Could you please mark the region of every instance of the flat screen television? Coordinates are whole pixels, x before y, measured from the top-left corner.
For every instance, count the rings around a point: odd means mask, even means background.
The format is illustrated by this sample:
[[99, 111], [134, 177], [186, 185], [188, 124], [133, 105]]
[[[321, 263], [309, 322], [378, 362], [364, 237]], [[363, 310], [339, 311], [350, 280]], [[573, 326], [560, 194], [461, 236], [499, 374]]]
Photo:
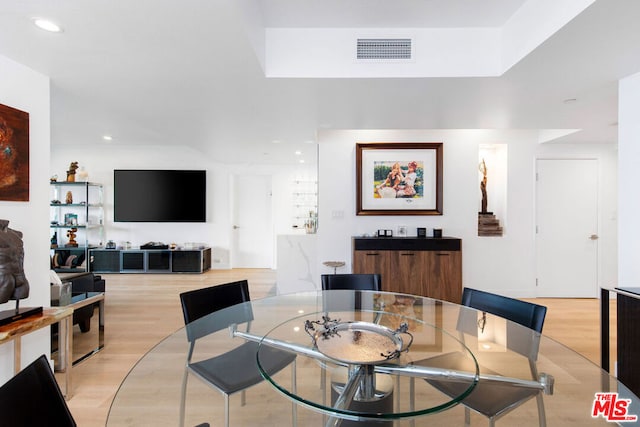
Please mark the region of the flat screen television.
[[114, 222], [206, 222], [206, 171], [202, 170], [114, 170]]

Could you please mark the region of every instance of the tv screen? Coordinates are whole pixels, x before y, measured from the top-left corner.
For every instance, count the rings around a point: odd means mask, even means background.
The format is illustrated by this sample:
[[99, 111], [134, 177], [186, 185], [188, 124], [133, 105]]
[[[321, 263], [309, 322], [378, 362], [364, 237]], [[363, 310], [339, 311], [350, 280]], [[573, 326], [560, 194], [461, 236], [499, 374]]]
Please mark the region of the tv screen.
[[202, 170], [114, 170], [114, 222], [206, 222], [206, 171]]

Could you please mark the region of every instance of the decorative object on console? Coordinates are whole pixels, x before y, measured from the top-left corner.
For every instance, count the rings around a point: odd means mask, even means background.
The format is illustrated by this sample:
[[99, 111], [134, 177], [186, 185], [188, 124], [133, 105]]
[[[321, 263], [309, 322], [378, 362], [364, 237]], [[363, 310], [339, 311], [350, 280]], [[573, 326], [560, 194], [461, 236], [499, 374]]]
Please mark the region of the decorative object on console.
[[67, 191], [65, 201], [66, 204], [73, 204], [73, 195], [71, 191]]
[[417, 237], [422, 237], [422, 238], [426, 237], [426, 228], [422, 228], [421, 227], [417, 228]]
[[406, 237], [407, 235], [407, 226], [401, 225], [397, 227], [397, 236], [400, 237]]
[[433, 237], [436, 238], [442, 238], [443, 235], [442, 230], [443, 229], [434, 228], [433, 231]]
[[13, 201], [29, 201], [29, 114], [25, 112], [0, 104], [0, 200]]
[[66, 173], [67, 175], [66, 181], [69, 182], [75, 182], [75, 179], [76, 171], [78, 168], [78, 163], [76, 160], [75, 162], [71, 162], [69, 169]]
[[0, 303], [4, 303], [10, 300], [16, 300], [16, 305], [15, 310], [8, 310], [0, 312], [0, 326], [33, 314], [41, 313], [43, 307], [19, 308], [19, 300], [29, 297], [29, 283], [24, 273], [23, 267], [24, 257], [24, 250], [21, 232], [8, 227], [10, 221], [1, 219], [0, 222]]
[[442, 143], [356, 143], [356, 215], [442, 215], [443, 152]]
[[105, 246], [106, 249], [116, 249], [116, 243], [112, 240], [108, 240]]

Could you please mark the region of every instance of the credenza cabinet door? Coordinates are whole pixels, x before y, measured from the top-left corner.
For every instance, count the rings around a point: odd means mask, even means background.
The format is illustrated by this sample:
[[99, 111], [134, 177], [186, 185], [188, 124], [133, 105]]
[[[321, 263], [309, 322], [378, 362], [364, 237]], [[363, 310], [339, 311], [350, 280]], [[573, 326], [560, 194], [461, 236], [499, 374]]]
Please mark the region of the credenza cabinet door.
[[390, 269], [388, 276], [383, 283], [387, 291], [398, 292], [424, 296], [428, 296], [427, 282], [429, 253], [424, 251], [414, 251], [400, 250], [398, 251], [389, 251]]
[[353, 272], [357, 274], [381, 274], [382, 284], [382, 290], [389, 290], [387, 287], [388, 276], [390, 276], [389, 263], [389, 256], [392, 251], [370, 250], [364, 250], [362, 251], [354, 251], [353, 260]]
[[462, 295], [461, 251], [430, 251], [425, 253], [428, 257], [428, 269], [426, 289], [426, 296], [456, 303], [460, 303]]

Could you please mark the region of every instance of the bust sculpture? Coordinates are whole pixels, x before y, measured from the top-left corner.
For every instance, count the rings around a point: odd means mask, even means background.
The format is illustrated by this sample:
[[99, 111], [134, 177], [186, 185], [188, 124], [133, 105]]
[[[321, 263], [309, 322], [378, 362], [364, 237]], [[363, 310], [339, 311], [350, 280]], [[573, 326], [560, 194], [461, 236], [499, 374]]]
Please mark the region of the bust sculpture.
[[17, 300], [27, 298], [29, 294], [29, 284], [23, 270], [24, 252], [21, 232], [8, 227], [10, 221], [6, 220], [0, 220], [0, 303], [4, 303], [10, 300]]

